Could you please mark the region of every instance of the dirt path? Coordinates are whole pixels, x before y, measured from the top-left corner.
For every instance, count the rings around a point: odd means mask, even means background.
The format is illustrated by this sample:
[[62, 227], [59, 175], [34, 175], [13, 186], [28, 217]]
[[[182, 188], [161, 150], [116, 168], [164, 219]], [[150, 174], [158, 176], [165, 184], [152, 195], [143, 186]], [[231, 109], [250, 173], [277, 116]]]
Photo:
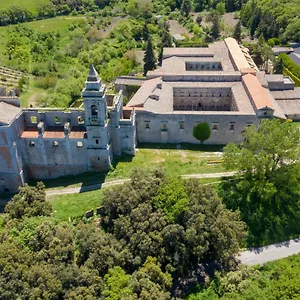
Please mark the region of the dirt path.
[[[54, 196], [66, 194], [73, 194], [86, 192], [96, 190], [107, 187], [119, 185], [123, 184], [126, 182], [130, 181], [130, 179], [119, 179], [121, 180], [116, 180], [100, 184], [93, 185], [82, 187], [78, 187], [59, 189], [48, 189], [46, 192], [46, 196]], [[185, 179], [194, 178], [202, 179], [203, 178], [213, 178], [226, 177], [230, 177], [236, 174], [236, 172], [223, 172], [221, 173], [216, 173], [198, 174], [194, 174], [182, 175], [181, 177]]]

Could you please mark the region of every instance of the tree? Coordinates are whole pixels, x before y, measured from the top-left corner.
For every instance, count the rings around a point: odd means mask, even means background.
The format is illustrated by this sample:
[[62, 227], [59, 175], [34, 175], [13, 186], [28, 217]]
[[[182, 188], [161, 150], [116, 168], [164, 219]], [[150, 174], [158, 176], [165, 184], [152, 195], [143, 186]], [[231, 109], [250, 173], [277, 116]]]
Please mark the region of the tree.
[[183, 0], [182, 4], [181, 5], [180, 12], [182, 16], [187, 17], [188, 17], [190, 12], [192, 8], [192, 5], [190, 0]]
[[300, 213], [297, 208], [300, 204], [300, 176], [299, 151], [300, 131], [289, 123], [274, 119], [276, 120], [263, 120], [258, 129], [253, 125], [245, 129], [244, 137], [244, 141], [241, 146], [230, 144], [224, 148], [224, 164], [226, 168], [236, 168], [243, 176], [234, 182], [228, 184], [224, 184], [221, 194], [226, 204], [230, 209], [238, 209], [241, 211], [243, 220], [246, 221], [250, 229], [249, 242], [255, 245], [269, 243], [278, 238], [287, 239], [286, 235], [299, 233], [296, 224], [300, 222]]
[[282, 57], [279, 57], [276, 61], [274, 68], [274, 73], [279, 74], [283, 74], [284, 66], [283, 60]]
[[149, 37], [149, 31], [147, 22], [145, 22], [142, 30], [142, 34], [144, 41], [148, 41]]
[[152, 42], [150, 38], [149, 38], [147, 42], [145, 54], [144, 59], [144, 75], [146, 75], [147, 71], [152, 70], [155, 68], [155, 61], [156, 63], [153, 47]]
[[163, 184], [158, 193], [152, 200], [155, 207], [162, 210], [164, 212], [166, 219], [170, 222], [174, 222], [179, 217], [182, 212], [186, 210], [187, 200], [187, 196], [184, 189], [183, 183], [180, 179], [176, 179], [170, 178], [167, 183]]
[[202, 20], [202, 16], [199, 14], [196, 19], [197, 24], [200, 25], [201, 25]]
[[203, 142], [209, 138], [211, 134], [211, 130], [209, 125], [207, 122], [203, 122], [194, 126], [193, 131], [193, 136], [203, 144]]
[[165, 22], [163, 27], [161, 39], [162, 41], [160, 45], [158, 61], [160, 66], [162, 64], [163, 52], [163, 48], [166, 47], [172, 47], [172, 38], [169, 32], [169, 26], [167, 22]]
[[216, 11], [221, 15], [223, 15], [225, 12], [225, 3], [221, 2], [220, 2], [218, 3], [217, 3], [216, 7]]
[[234, 31], [233, 36], [238, 42], [241, 42], [241, 32], [242, 28], [241, 25], [241, 21], [239, 20], [235, 27]]
[[216, 10], [212, 10], [207, 16], [206, 20], [209, 22], [212, 22], [211, 34], [216, 40], [219, 37], [221, 29], [220, 20], [220, 15]]
[[49, 216], [52, 211], [52, 207], [50, 203], [45, 201], [45, 187], [42, 182], [38, 182], [36, 186], [32, 187], [27, 184], [23, 187], [20, 187], [18, 194], [14, 196], [12, 200], [8, 203], [5, 209], [6, 213], [8, 213], [11, 220], [15, 218], [20, 219], [24, 217], [43, 216]]

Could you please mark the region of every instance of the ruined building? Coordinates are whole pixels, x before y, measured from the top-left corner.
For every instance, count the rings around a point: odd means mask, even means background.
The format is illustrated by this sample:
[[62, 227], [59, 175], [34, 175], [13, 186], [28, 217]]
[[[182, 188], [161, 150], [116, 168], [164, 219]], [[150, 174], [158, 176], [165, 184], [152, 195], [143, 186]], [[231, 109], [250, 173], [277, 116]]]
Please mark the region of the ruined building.
[[[244, 128], [252, 124], [258, 126], [262, 118], [275, 118], [300, 120], [300, 88], [295, 88], [294, 83], [290, 78], [282, 75], [268, 75], [258, 70], [246, 49], [240, 46], [232, 37], [212, 44], [207, 48], [164, 48], [162, 67], [147, 73], [147, 78], [143, 80], [127, 77], [117, 78], [116, 88], [120, 92], [114, 96], [106, 95], [106, 90], [94, 68], [91, 67], [82, 95], [85, 109], [72, 109], [67, 110], [38, 108], [21, 109], [17, 97], [0, 97], [0, 191], [14, 191], [29, 178], [44, 179], [76, 174], [89, 171], [104, 171], [109, 169], [113, 157], [122, 153], [134, 155], [136, 142], [165, 143], [199, 143], [192, 135], [193, 127], [200, 122], [207, 122], [211, 127], [211, 137], [204, 143], [211, 144], [226, 144], [230, 142], [238, 143], [242, 141]], [[123, 107], [122, 89], [131, 84], [141, 86], [126, 106]]]

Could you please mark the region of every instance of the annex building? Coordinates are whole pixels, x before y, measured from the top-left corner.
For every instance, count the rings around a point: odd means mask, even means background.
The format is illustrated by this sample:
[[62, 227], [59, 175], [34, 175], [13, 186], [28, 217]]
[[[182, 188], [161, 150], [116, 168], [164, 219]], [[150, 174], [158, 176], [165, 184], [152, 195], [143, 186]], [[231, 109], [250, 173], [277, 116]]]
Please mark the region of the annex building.
[[[24, 184], [29, 178], [44, 179], [77, 174], [89, 171], [107, 171], [114, 157], [123, 153], [134, 155], [137, 142], [160, 143], [199, 143], [192, 135], [194, 125], [200, 122], [207, 122], [211, 127], [211, 137], [204, 143], [211, 144], [226, 144], [230, 142], [240, 143], [243, 139], [242, 133], [245, 127], [253, 124], [257, 127], [262, 118], [274, 118], [300, 120], [300, 88], [295, 88], [293, 80], [282, 75], [268, 75], [258, 70], [246, 49], [240, 46], [232, 37], [212, 44], [207, 48], [164, 48], [162, 67], [147, 73], [147, 78], [143, 80], [135, 78], [118, 78], [115, 85], [119, 92], [115, 95], [107, 95], [105, 87], [95, 69], [91, 68], [82, 93], [84, 109], [73, 109], [21, 108], [17, 97], [0, 97], [0, 192], [16, 191], [19, 186]], [[123, 106], [123, 89], [132, 84], [141, 86], [126, 106]]]

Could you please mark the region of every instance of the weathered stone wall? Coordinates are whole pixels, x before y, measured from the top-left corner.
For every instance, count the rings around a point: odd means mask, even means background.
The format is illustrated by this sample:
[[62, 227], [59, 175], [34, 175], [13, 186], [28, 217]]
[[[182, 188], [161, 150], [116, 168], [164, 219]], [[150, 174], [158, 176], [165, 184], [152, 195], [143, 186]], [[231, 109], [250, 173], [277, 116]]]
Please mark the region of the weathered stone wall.
[[238, 143], [243, 141], [242, 132], [247, 125], [254, 124], [258, 127], [259, 119], [254, 115], [242, 115], [230, 113], [226, 114], [226, 112], [207, 115], [199, 113], [177, 114], [155, 114], [144, 112], [138, 112], [136, 120], [137, 132], [137, 142], [162, 143], [200, 143], [192, 136], [193, 128], [197, 123], [206, 122], [211, 126], [211, 137], [204, 143], [209, 144], [226, 144], [230, 142]]

